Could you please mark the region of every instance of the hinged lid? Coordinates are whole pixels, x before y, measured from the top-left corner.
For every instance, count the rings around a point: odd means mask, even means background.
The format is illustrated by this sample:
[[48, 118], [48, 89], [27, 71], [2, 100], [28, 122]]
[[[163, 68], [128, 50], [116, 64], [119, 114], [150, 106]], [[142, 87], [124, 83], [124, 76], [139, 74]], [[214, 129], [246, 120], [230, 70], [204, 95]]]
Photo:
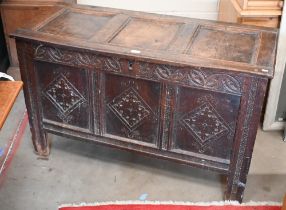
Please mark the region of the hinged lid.
[[18, 38], [22, 38], [92, 50], [102, 52], [120, 54], [145, 59], [152, 59], [158, 61], [162, 61], [173, 64], [187, 65], [203, 67], [210, 67], [216, 69], [226, 69], [271, 77], [273, 76], [277, 37], [277, 30], [273, 29], [239, 25], [212, 21], [208, 21], [186, 18], [152, 14], [122, 10], [96, 7], [78, 6], [73, 6], [64, 8], [42, 23], [33, 29], [29, 30], [20, 29], [11, 36]]

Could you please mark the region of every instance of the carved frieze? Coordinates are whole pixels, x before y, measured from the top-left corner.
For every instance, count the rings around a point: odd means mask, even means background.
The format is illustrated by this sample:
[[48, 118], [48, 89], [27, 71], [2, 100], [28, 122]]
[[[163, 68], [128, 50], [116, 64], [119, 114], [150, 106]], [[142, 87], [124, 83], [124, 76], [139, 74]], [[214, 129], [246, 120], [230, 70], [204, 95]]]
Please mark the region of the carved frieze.
[[39, 44], [41, 45], [34, 46], [34, 58], [36, 59], [57, 63], [74, 66], [81, 67], [97, 68], [103, 70], [116, 72], [120, 72], [121, 70], [121, 66], [120, 62], [118, 58], [100, 56], [95, 54], [79, 52], [66, 50], [61, 48], [52, 47], [43, 45]]
[[[137, 77], [154, 80], [165, 80], [170, 82], [174, 82], [189, 86], [194, 87], [232, 94], [241, 95], [241, 80], [237, 77], [222, 73], [212, 73], [197, 69], [183, 69], [165, 65], [159, 65], [141, 62], [139, 66]], [[54, 47], [46, 46], [41, 44], [34, 47], [34, 58], [41, 60], [58, 63], [75, 66], [82, 67], [96, 68], [105, 71], [120, 73], [122, 73], [120, 59], [116, 57], [110, 57], [100, 56], [95, 54], [72, 51]]]
[[222, 73], [211, 73], [198, 69], [182, 69], [165, 65], [158, 65], [146, 63], [141, 63], [139, 68], [139, 72], [140, 76], [148, 79], [157, 80], [162, 80], [174, 82], [190, 86], [199, 88], [212, 90], [220, 92], [228, 93], [232, 94], [241, 95], [241, 81], [237, 77]]

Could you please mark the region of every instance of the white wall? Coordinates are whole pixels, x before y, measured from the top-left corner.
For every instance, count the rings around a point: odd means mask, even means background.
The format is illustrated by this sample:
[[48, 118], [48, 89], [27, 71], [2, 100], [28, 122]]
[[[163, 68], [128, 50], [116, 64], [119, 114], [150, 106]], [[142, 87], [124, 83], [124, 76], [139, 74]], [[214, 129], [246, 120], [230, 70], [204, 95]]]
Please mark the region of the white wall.
[[124, 9], [142, 11], [150, 12], [155, 13], [175, 15], [195, 18], [210, 19], [216, 20], [218, 13], [218, 4], [219, 0], [78, 0], [78, 4], [84, 4], [98, 6], [110, 7]]

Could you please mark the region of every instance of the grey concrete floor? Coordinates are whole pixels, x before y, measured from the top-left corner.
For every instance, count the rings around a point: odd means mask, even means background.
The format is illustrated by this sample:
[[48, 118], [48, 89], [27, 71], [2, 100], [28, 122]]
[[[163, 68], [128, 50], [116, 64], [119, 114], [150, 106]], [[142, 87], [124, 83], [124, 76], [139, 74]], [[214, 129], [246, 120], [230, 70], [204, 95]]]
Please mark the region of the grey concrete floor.
[[[91, 202], [122, 200], [137, 200], [144, 194], [147, 200], [171, 201], [217, 201], [222, 200], [225, 183], [224, 177], [218, 174], [177, 164], [167, 161], [136, 155], [132, 153], [51, 135], [52, 141], [52, 150], [49, 160], [40, 160], [33, 152], [30, 132], [27, 127], [19, 149], [14, 158], [0, 189], [0, 210], [49, 210], [56, 209], [59, 204], [68, 203]], [[282, 142], [282, 134], [278, 132], [263, 132], [259, 129], [245, 194], [244, 201], [276, 201], [281, 202], [283, 196], [286, 192], [286, 143]], [[22, 95], [20, 95], [14, 108], [4, 128], [0, 134], [0, 139], [12, 130], [15, 119], [21, 116], [19, 112], [25, 108]]]

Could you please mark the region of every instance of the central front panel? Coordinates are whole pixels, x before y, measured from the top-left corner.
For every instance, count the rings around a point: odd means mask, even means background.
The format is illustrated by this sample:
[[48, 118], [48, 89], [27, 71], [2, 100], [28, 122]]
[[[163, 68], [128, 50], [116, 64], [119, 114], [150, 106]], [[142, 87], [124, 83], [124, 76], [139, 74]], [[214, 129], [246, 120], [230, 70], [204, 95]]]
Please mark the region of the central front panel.
[[125, 77], [106, 74], [105, 79], [105, 99], [104, 103], [105, 115], [105, 122], [104, 131], [105, 135], [112, 135], [112, 138], [116, 138], [119, 140], [152, 146], [158, 145], [159, 133], [159, 124], [160, 102], [160, 83]]

